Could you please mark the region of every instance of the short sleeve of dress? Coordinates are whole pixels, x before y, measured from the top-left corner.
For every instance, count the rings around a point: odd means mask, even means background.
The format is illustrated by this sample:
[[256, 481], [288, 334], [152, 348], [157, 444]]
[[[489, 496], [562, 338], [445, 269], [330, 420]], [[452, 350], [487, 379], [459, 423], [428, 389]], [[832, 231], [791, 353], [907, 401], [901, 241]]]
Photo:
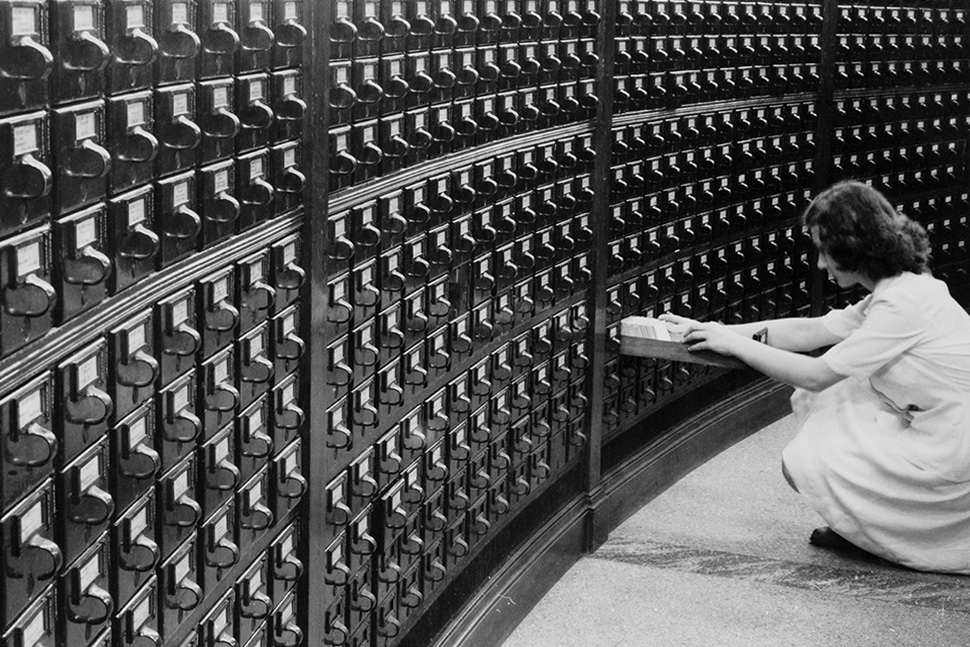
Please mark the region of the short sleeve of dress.
[[[822, 358], [834, 372], [847, 376], [866, 376], [870, 375], [918, 343], [926, 331], [924, 314], [916, 302], [889, 293], [872, 300], [861, 312], [863, 319], [843, 340], [828, 350]], [[846, 325], [854, 315], [850, 314], [840, 319], [833, 318], [833, 324]], [[829, 328], [837, 334], [841, 331], [837, 328]]]
[[872, 299], [871, 294], [858, 302], [845, 308], [830, 311], [822, 317], [821, 322], [827, 329], [838, 337], [844, 339], [860, 326], [865, 318], [865, 312], [869, 305]]

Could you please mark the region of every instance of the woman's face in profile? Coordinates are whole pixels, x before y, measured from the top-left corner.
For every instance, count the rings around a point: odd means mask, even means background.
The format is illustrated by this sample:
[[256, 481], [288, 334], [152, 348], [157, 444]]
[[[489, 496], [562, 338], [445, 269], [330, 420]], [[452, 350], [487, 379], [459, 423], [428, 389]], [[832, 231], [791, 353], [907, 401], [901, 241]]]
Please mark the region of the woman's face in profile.
[[818, 250], [818, 255], [817, 266], [819, 270], [826, 271], [833, 280], [837, 283], [840, 288], [848, 288], [861, 283], [861, 278], [858, 272], [853, 272], [840, 269], [837, 264], [822, 247], [817, 228], [813, 227], [810, 231], [812, 238], [814, 244]]

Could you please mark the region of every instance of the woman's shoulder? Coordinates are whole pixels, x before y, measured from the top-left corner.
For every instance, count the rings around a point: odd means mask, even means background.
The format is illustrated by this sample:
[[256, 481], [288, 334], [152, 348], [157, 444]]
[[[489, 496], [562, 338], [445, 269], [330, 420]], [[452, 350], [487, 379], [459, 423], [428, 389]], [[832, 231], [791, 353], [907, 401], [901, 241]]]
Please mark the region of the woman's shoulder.
[[941, 293], [949, 293], [946, 283], [936, 278], [928, 272], [920, 273], [904, 272], [893, 277], [888, 277], [879, 281], [873, 292], [873, 299], [883, 299], [887, 298], [896, 299], [902, 298], [918, 300], [922, 298], [935, 298]]
[[879, 303], [886, 303], [901, 307], [916, 308], [928, 313], [943, 305], [953, 301], [946, 283], [934, 277], [928, 272], [919, 274], [910, 272], [904, 272], [898, 275], [881, 280], [876, 286], [872, 294], [872, 305]]

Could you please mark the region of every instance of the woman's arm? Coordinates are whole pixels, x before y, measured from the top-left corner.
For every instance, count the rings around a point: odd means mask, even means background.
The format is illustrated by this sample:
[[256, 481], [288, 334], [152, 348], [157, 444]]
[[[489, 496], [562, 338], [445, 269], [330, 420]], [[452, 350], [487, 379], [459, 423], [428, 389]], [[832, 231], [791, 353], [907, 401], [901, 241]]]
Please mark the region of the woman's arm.
[[[741, 336], [750, 338], [763, 329], [767, 329], [767, 342], [772, 347], [789, 351], [804, 352], [813, 350], [838, 343], [841, 339], [828, 330], [821, 322], [821, 316], [811, 318], [785, 318], [740, 324], [726, 325], [724, 328]], [[675, 325], [686, 327], [700, 322], [666, 313], [658, 318]]]
[[[736, 357], [755, 369], [776, 380], [798, 387], [816, 391], [824, 389], [842, 380], [845, 376], [835, 372], [822, 359], [763, 344], [720, 324], [692, 322], [685, 331], [683, 341], [691, 351], [708, 350]], [[769, 341], [772, 334], [769, 328]]]
[[731, 331], [750, 338], [761, 330], [767, 328], [767, 343], [772, 347], [795, 352], [806, 352], [838, 343], [842, 339], [830, 332], [822, 323], [820, 316], [810, 318], [786, 318], [749, 323], [731, 325], [725, 326]]

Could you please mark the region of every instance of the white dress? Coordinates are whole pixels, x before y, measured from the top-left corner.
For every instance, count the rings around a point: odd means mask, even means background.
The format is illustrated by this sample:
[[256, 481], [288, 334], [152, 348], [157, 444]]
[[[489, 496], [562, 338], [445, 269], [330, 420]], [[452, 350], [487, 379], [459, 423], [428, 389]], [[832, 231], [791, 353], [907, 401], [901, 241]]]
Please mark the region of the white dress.
[[792, 408], [803, 426], [783, 452], [783, 459], [796, 486], [831, 528], [857, 546], [889, 560], [919, 570], [970, 574], [970, 315], [951, 298], [945, 284], [926, 274], [905, 273], [879, 281], [871, 294], [857, 304], [825, 315], [822, 323], [842, 340], [821, 356], [833, 371], [849, 377], [818, 393], [799, 389], [792, 397]]

